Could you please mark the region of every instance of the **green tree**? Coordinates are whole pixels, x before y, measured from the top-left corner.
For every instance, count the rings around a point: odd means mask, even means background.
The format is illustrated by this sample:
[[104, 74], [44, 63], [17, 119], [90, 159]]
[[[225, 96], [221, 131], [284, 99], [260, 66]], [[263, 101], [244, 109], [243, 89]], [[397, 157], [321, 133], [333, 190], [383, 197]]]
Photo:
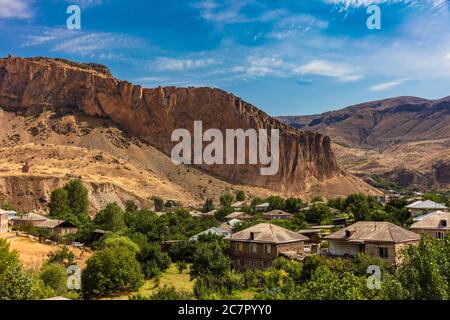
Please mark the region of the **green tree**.
[[166, 270], [171, 264], [171, 260], [168, 254], [162, 251], [159, 245], [155, 243], [149, 243], [142, 248], [142, 249], [136, 256], [138, 262], [140, 263], [146, 279], [149, 279], [153, 277]]
[[269, 204], [269, 210], [283, 210], [285, 206], [285, 202], [284, 199], [279, 196], [272, 196], [268, 198], [267, 201]]
[[150, 198], [154, 203], [155, 210], [156, 212], [160, 212], [164, 211], [164, 201], [161, 197], [157, 196], [151, 196], [151, 198]]
[[126, 247], [109, 247], [95, 253], [87, 262], [85, 270], [82, 273], [82, 286], [83, 298], [88, 299], [118, 293], [129, 291], [136, 291], [143, 285], [143, 276], [140, 265], [136, 260], [134, 253], [129, 251]]
[[432, 300], [447, 300], [450, 296], [449, 292], [450, 274], [450, 241], [448, 237], [443, 240], [431, 239], [427, 237], [421, 239], [419, 246], [408, 246], [404, 253], [404, 260], [398, 270], [398, 278], [401, 285], [405, 290], [409, 299]]
[[340, 274], [331, 271], [325, 266], [320, 266], [313, 274], [312, 278], [298, 289], [290, 293], [288, 297], [293, 299], [308, 300], [360, 300], [364, 299], [364, 293], [366, 290], [366, 277], [358, 277], [351, 273], [347, 272]]
[[240, 190], [236, 192], [236, 201], [244, 201], [246, 198], [245, 192], [241, 190]]
[[115, 203], [110, 203], [102, 210], [98, 213], [94, 220], [94, 224], [98, 225], [100, 228], [114, 232], [120, 231], [126, 228], [124, 213], [122, 209]]
[[132, 253], [137, 254], [140, 250], [139, 246], [130, 239], [129, 238], [124, 236], [120, 236], [116, 234], [111, 234], [106, 237], [103, 241], [103, 247], [101, 248], [124, 248], [128, 251]]
[[209, 212], [213, 210], [214, 210], [214, 204], [213, 199], [209, 198], [207, 200], [206, 198], [205, 204], [203, 206], [202, 210], [204, 213]]
[[65, 295], [67, 292], [67, 274], [65, 268], [58, 264], [46, 264], [41, 271], [39, 276], [45, 285], [53, 289], [56, 295], [61, 296]]
[[310, 206], [309, 210], [305, 210], [305, 218], [308, 223], [321, 224], [331, 224], [333, 215], [330, 209], [327, 205], [320, 203], [314, 203], [314, 204]]
[[88, 211], [88, 204], [89, 206], [88, 197], [88, 191], [83, 185], [80, 180], [70, 180], [64, 187], [68, 194], [68, 198], [69, 206], [73, 215], [77, 217], [77, 218], [81, 223], [85, 223], [89, 220]]
[[67, 190], [60, 188], [59, 189], [55, 189], [51, 194], [51, 196], [49, 206], [49, 215], [52, 217], [62, 218], [66, 218], [71, 212]]
[[56, 250], [48, 253], [47, 258], [48, 258], [47, 263], [52, 264], [58, 264], [62, 266], [67, 268], [68, 267], [75, 264], [75, 257], [74, 253], [71, 252], [67, 246], [64, 246]]
[[234, 195], [230, 193], [225, 193], [220, 196], [220, 204], [224, 207], [230, 207], [231, 205], [234, 201]]
[[228, 256], [224, 254], [222, 247], [220, 246], [218, 242], [203, 242], [205, 243], [200, 243], [197, 247], [194, 255], [193, 262], [190, 272], [192, 278], [204, 275], [221, 276], [230, 269], [231, 262]]
[[306, 207], [306, 205], [301, 199], [297, 198], [287, 198], [285, 202], [284, 210], [290, 213], [295, 213], [299, 211], [301, 209], [305, 207]]
[[18, 257], [17, 252], [13, 251], [10, 250], [9, 244], [6, 239], [0, 238], [0, 274], [11, 264], [19, 264], [19, 260]]

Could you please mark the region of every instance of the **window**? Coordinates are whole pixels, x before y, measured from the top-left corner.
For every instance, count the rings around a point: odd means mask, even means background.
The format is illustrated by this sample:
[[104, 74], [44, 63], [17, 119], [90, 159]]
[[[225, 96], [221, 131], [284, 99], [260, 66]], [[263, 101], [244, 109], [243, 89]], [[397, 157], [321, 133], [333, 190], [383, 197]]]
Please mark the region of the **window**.
[[270, 253], [271, 255], [271, 245], [265, 245], [265, 253], [269, 255]]
[[257, 267], [257, 261], [253, 260], [252, 261], [252, 267]]
[[388, 248], [379, 248], [379, 256], [382, 258], [388, 258]]
[[255, 244], [250, 244], [250, 251], [252, 254], [256, 254], [257, 252], [257, 245]]
[[240, 266], [244, 266], [245, 264], [245, 260], [243, 259], [239, 259], [239, 262]]
[[439, 239], [444, 239], [445, 237], [445, 233], [443, 232], [437, 232], [436, 234], [436, 238]]
[[237, 251], [242, 252], [244, 248], [243, 243], [238, 242], [237, 244], [236, 242], [237, 250]]

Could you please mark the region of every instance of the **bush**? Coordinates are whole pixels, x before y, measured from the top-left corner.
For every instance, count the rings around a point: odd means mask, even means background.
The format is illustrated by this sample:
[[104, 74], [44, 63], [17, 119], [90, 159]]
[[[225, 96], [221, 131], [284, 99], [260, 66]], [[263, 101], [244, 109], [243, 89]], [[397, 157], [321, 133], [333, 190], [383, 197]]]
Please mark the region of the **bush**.
[[99, 228], [110, 231], [115, 232], [122, 230], [126, 228], [124, 213], [122, 209], [115, 203], [110, 203], [102, 210], [97, 214], [94, 220], [94, 224], [98, 226]]
[[164, 201], [161, 197], [155, 196], [153, 196], [149, 199], [153, 200], [155, 209], [155, 211], [160, 212], [164, 211]]
[[112, 294], [119, 293], [126, 291], [136, 291], [143, 283], [143, 276], [140, 265], [135, 258], [135, 254], [124, 247], [108, 247], [95, 253], [88, 261], [85, 269], [82, 274], [82, 287], [83, 297], [86, 299]]
[[171, 260], [168, 254], [164, 252], [161, 252], [160, 246], [156, 243], [147, 243], [141, 250], [136, 257], [142, 267], [146, 279], [149, 279], [166, 270], [171, 264]]
[[64, 246], [59, 249], [48, 253], [47, 257], [48, 257], [47, 263], [52, 264], [58, 264], [66, 268], [70, 266], [75, 264], [75, 255], [69, 250], [67, 246]]
[[53, 289], [56, 295], [60, 296], [64, 295], [67, 291], [67, 274], [65, 268], [58, 264], [46, 264], [40, 273], [40, 278], [45, 285]]

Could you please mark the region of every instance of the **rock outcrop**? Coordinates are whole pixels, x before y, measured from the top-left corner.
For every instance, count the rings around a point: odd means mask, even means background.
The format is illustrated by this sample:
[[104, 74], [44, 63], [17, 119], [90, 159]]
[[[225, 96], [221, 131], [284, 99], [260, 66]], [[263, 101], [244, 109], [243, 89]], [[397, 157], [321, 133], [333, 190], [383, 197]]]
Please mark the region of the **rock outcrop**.
[[149, 143], [169, 156], [175, 143], [171, 141], [171, 135], [174, 129], [184, 128], [192, 132], [194, 121], [203, 121], [203, 129], [216, 128], [223, 132], [227, 129], [267, 129], [278, 128], [280, 132], [280, 162], [278, 174], [271, 176], [261, 176], [259, 165], [203, 165], [200, 169], [230, 182], [258, 186], [284, 192], [304, 192], [316, 183], [340, 176], [344, 174], [339, 167], [332, 152], [329, 138], [319, 133], [303, 132], [286, 125], [239, 98], [222, 90], [209, 88], [187, 88], [163, 87], [148, 89], [114, 78], [106, 67], [96, 64], [80, 64], [60, 59], [8, 57], [0, 60], [0, 107], [7, 111], [28, 115], [37, 114], [47, 111], [66, 114], [82, 112], [87, 115], [111, 119], [131, 134]]

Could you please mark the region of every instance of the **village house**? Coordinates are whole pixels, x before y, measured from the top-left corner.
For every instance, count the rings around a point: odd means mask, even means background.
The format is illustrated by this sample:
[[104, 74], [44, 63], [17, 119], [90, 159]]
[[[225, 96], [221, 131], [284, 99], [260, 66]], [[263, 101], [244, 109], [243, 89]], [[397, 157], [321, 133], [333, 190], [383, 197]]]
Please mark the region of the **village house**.
[[416, 244], [420, 241], [420, 236], [413, 232], [402, 228], [394, 224], [387, 222], [376, 222], [360, 221], [323, 238], [329, 242], [328, 254], [332, 256], [352, 257], [356, 255], [360, 252], [364, 253], [369, 256], [378, 257], [394, 265], [398, 264], [401, 260], [401, 256], [400, 251], [406, 246]]
[[233, 212], [226, 216], [225, 219], [226, 220], [231, 221], [229, 220], [237, 219], [245, 221], [252, 220], [253, 218], [254, 217], [250, 215], [243, 212]]
[[263, 212], [268, 210], [270, 206], [271, 205], [267, 202], [261, 204], [259, 204], [255, 206], [255, 210], [258, 212]]
[[233, 233], [234, 229], [234, 228], [237, 224], [242, 223], [242, 221], [237, 219], [232, 219], [226, 222], [221, 224], [218, 228], [219, 228], [225, 231], [231, 233], [229, 234]]
[[229, 238], [231, 233], [224, 230], [220, 228], [214, 227], [212, 227], [200, 233], [189, 238], [190, 241], [197, 241], [200, 236], [203, 235], [208, 235], [210, 234], [222, 237], [222, 238], [227, 239]]
[[247, 201], [238, 201], [236, 202], [232, 204], [231, 203], [231, 208], [236, 211], [240, 211], [246, 209], [244, 208], [248, 206], [248, 205]]
[[273, 210], [262, 214], [264, 215], [263, 216], [263, 218], [270, 221], [273, 220], [288, 220], [292, 219], [293, 215], [284, 211], [280, 210]]
[[308, 238], [287, 229], [271, 224], [261, 223], [231, 235], [230, 238], [231, 243], [230, 248], [230, 254], [234, 268], [241, 270], [249, 269], [264, 268], [270, 267], [273, 261], [281, 255], [285, 256], [300, 257], [304, 256], [304, 243]]
[[414, 217], [427, 214], [438, 210], [444, 211], [448, 211], [448, 208], [444, 205], [430, 200], [427, 200], [423, 201], [416, 201], [406, 206], [406, 207], [409, 211], [413, 217]]
[[8, 223], [9, 219], [8, 217], [8, 213], [0, 209], [0, 233], [3, 233], [8, 232]]
[[440, 239], [444, 239], [449, 232], [450, 228], [449, 224], [450, 220], [450, 212], [436, 211], [426, 215], [418, 217], [413, 221], [417, 221], [411, 226], [410, 230], [420, 235], [426, 234], [434, 238]]
[[48, 220], [43, 221], [35, 225], [36, 228], [49, 230], [61, 236], [63, 236], [76, 233], [78, 229], [75, 225], [67, 221], [61, 220], [52, 219], [48, 219]]
[[35, 226], [40, 223], [44, 221], [48, 220], [48, 218], [34, 213], [27, 213], [29, 214], [18, 215], [11, 220], [12, 222], [12, 226], [14, 227]]
[[305, 242], [305, 243], [312, 244], [320, 244], [323, 234], [321, 229], [304, 229], [297, 231], [297, 233], [306, 237], [310, 240], [306, 241]]

